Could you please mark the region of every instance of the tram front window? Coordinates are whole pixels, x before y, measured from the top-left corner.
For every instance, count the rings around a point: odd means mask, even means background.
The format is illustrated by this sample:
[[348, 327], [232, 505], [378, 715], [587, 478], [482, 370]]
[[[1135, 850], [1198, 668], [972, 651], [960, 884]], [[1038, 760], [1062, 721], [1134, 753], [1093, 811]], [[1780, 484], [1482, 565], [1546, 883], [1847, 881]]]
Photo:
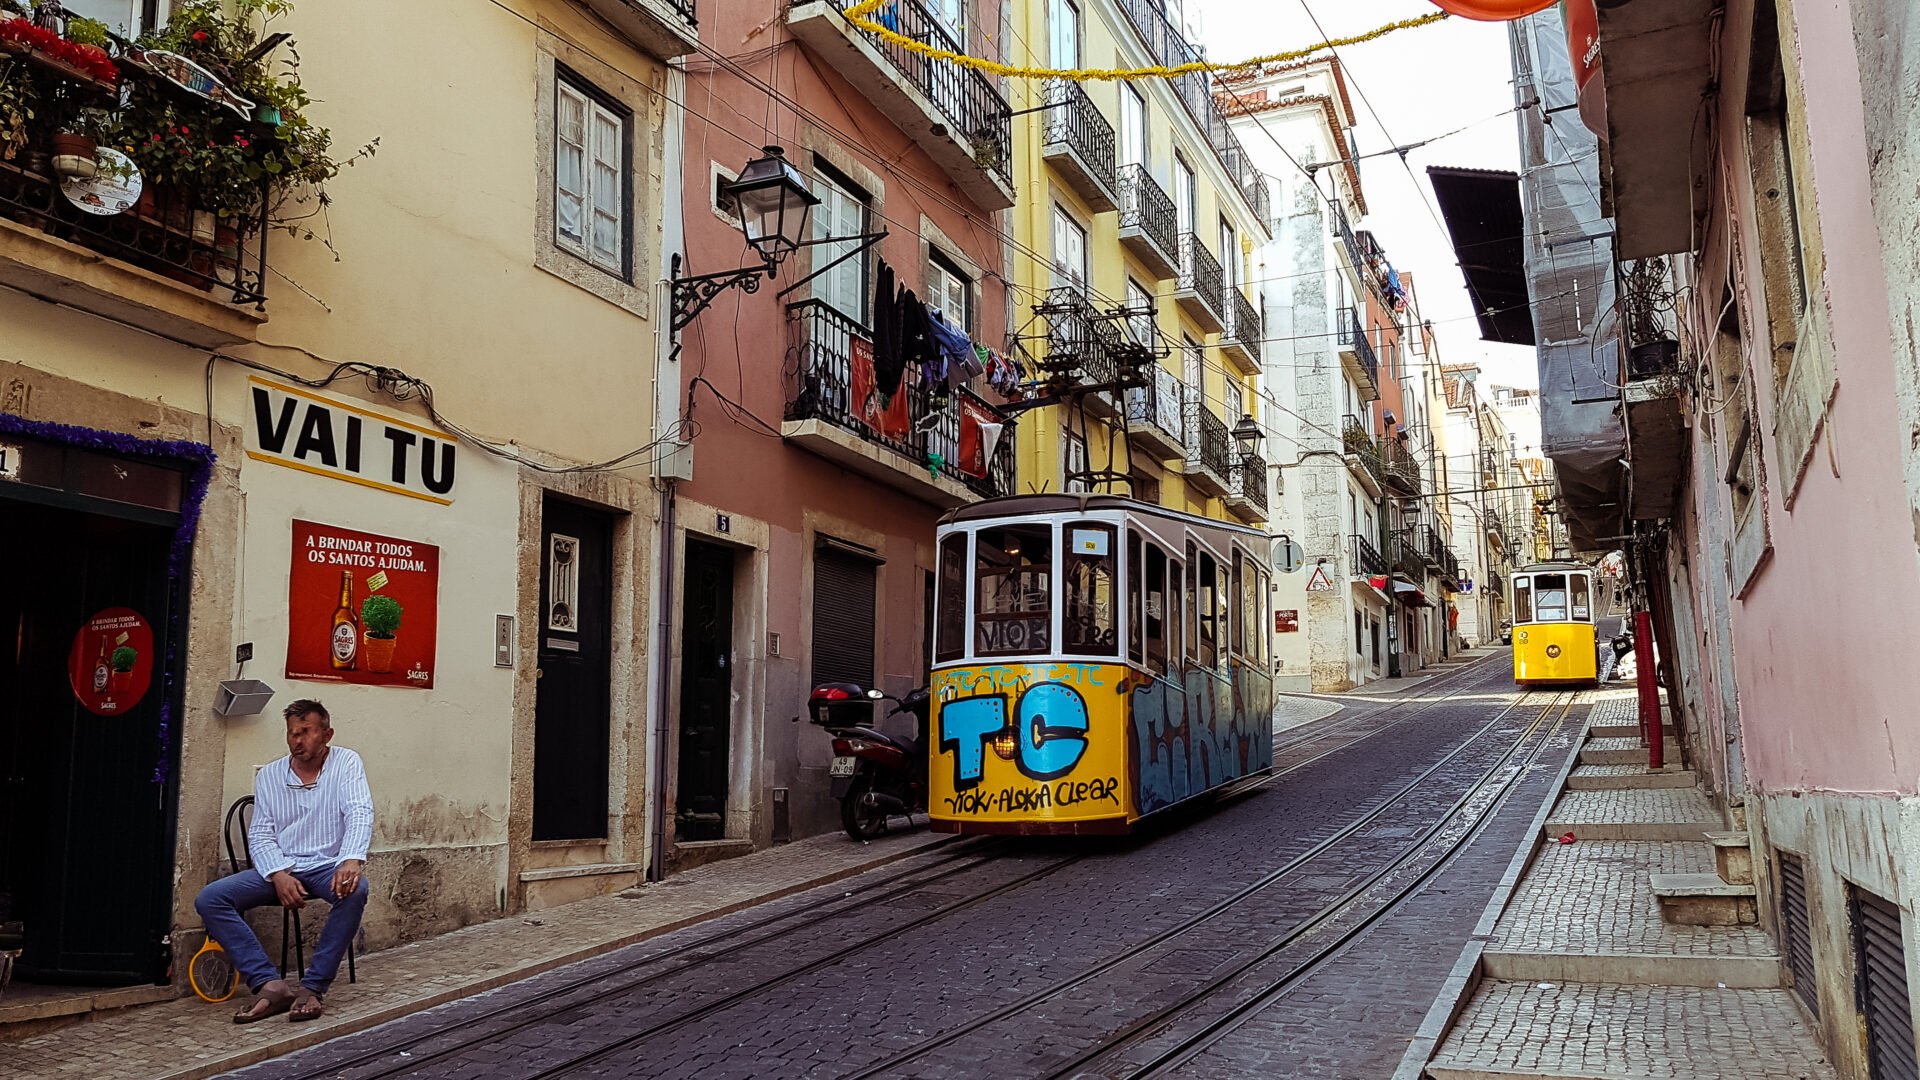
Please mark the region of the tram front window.
[[1063, 578], [1065, 589], [1064, 651], [1068, 653], [1118, 656], [1114, 529], [1109, 526], [1074, 522], [1066, 527], [1067, 541]]
[[987, 527], [976, 534], [976, 653], [982, 657], [1048, 653], [1050, 646], [1052, 571], [1052, 535], [1048, 525]]
[[1568, 620], [1567, 576], [1563, 574], [1541, 574], [1534, 577], [1534, 621], [1545, 622], [1558, 622]]
[[1528, 623], [1533, 621], [1532, 579], [1528, 577], [1515, 578], [1514, 587], [1514, 615], [1512, 621], [1516, 623]]

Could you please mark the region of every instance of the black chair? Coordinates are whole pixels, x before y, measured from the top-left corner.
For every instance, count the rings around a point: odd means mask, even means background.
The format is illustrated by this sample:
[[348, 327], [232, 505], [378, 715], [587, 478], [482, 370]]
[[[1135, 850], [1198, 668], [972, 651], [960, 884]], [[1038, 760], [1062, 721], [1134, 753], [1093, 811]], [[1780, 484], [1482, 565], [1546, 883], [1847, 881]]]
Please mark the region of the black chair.
[[[253, 869], [248, 836], [256, 797], [250, 794], [237, 799], [225, 814], [224, 829], [226, 849], [232, 873]], [[293, 950], [298, 974], [305, 970], [304, 943], [299, 910], [283, 907], [283, 928], [279, 968], [282, 978], [286, 978], [289, 944]], [[346, 956], [350, 983], [358, 982], [353, 945], [349, 943]], [[306, 900], [319, 900], [308, 891], [302, 886]]]

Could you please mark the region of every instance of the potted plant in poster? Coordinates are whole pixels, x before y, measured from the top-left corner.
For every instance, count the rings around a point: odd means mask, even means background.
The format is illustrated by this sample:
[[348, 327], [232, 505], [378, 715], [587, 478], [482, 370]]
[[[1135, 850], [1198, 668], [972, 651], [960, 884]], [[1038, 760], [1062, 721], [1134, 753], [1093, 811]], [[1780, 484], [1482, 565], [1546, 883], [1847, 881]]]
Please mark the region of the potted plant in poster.
[[111, 657], [112, 672], [109, 685], [113, 692], [125, 692], [131, 688], [133, 670], [138, 660], [138, 653], [133, 647], [121, 646], [114, 650]]
[[376, 673], [389, 673], [396, 644], [395, 635], [401, 623], [403, 611], [402, 606], [391, 597], [376, 595], [367, 598], [362, 607], [361, 618], [364, 634], [364, 653], [370, 671]]

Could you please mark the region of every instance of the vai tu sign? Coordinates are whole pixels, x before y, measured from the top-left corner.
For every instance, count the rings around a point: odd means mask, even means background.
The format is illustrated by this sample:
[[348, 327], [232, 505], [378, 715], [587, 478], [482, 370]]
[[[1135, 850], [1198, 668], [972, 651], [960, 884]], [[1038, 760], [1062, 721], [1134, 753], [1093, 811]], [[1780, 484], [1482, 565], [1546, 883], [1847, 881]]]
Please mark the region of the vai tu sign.
[[453, 503], [458, 450], [454, 435], [258, 377], [251, 377], [247, 453], [250, 458], [444, 505]]

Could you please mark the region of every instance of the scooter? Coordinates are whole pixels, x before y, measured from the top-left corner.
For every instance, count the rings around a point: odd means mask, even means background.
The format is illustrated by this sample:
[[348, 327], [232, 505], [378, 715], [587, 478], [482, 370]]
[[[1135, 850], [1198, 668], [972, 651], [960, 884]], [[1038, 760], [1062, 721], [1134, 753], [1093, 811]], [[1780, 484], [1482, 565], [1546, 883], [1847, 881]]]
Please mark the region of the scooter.
[[[830, 683], [815, 688], [808, 696], [812, 722], [832, 736], [835, 756], [829, 770], [832, 796], [840, 802], [843, 828], [852, 839], [866, 841], [887, 832], [889, 816], [926, 813], [928, 761], [925, 746], [932, 700], [926, 688], [915, 689], [901, 699], [851, 683]], [[895, 703], [888, 716], [911, 714], [915, 720], [915, 736], [908, 738], [885, 735], [871, 723], [871, 704], [884, 701]]]

